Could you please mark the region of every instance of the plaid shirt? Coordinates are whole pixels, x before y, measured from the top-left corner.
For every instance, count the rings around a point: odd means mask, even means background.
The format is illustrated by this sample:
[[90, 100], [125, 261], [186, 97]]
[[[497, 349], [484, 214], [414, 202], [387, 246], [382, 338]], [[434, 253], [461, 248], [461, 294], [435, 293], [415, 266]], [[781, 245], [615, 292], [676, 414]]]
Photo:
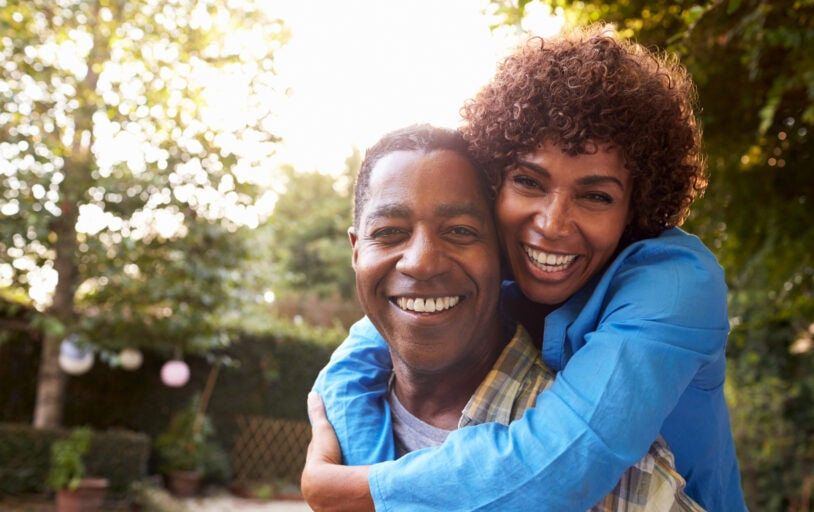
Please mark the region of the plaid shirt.
[[[552, 385], [556, 375], [542, 362], [539, 350], [535, 348], [524, 328], [518, 325], [515, 335], [505, 348], [492, 369], [473, 395], [464, 410], [458, 428], [488, 422], [508, 423], [521, 417], [526, 409], [535, 405], [538, 394]], [[665, 512], [692, 511], [696, 512], [705, 510], [684, 493], [685, 482], [675, 469], [674, 456], [660, 435], [642, 459], [626, 471], [614, 489], [589, 510], [597, 512], [623, 511], [634, 512], [652, 511]]]

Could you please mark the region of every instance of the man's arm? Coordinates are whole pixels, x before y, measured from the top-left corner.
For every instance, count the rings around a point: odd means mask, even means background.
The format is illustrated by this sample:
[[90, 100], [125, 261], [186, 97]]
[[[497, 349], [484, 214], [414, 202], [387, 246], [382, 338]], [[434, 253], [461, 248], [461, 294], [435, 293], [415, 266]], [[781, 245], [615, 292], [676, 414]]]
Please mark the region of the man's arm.
[[312, 428], [312, 439], [309, 445], [301, 482], [302, 493], [310, 507], [317, 512], [327, 511], [344, 512], [360, 512], [375, 511], [369, 489], [368, 478], [369, 466], [342, 466], [339, 443], [327, 418], [322, 400], [316, 393], [312, 392], [308, 396], [307, 406]]

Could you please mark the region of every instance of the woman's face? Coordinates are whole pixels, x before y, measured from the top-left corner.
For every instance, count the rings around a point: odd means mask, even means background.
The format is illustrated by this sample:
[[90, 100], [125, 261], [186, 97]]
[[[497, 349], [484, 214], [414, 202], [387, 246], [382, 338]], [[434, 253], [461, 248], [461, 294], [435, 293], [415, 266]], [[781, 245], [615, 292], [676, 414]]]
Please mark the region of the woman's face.
[[507, 172], [497, 196], [496, 212], [503, 242], [514, 277], [526, 297], [540, 304], [557, 305], [564, 302], [584, 285], [596, 273], [602, 271], [614, 254], [625, 228], [632, 218], [631, 203], [632, 183], [620, 150], [604, 145], [594, 154], [570, 156], [551, 143], [543, 143], [535, 152], [519, 155], [516, 165]]

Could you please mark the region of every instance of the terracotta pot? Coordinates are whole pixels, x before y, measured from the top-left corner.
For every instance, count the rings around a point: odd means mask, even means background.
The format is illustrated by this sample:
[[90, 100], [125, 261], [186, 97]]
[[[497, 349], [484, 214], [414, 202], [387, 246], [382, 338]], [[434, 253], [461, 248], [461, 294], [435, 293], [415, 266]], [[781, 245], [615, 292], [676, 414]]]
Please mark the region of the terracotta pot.
[[171, 493], [179, 497], [191, 497], [197, 495], [200, 490], [202, 481], [202, 476], [200, 472], [194, 471], [174, 471], [166, 475], [166, 484]]
[[99, 512], [103, 510], [104, 499], [106, 490], [108, 486], [108, 480], [100, 478], [85, 478], [80, 481], [79, 486], [75, 489], [61, 489], [57, 491], [56, 498], [56, 506], [57, 512]]

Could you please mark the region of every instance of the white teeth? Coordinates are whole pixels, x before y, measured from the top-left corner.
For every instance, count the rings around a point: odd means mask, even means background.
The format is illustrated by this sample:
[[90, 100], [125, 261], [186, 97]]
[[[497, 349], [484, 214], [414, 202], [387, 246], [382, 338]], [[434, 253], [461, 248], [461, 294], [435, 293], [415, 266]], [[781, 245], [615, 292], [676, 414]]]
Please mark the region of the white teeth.
[[547, 272], [554, 272], [563, 270], [569, 266], [577, 257], [577, 255], [561, 255], [535, 250], [525, 246], [525, 251], [532, 261], [537, 264], [538, 267]]
[[410, 298], [400, 297], [395, 300], [397, 304], [402, 310], [411, 311], [422, 313], [431, 313], [444, 311], [453, 307], [459, 303], [460, 299], [457, 295], [437, 298]]

